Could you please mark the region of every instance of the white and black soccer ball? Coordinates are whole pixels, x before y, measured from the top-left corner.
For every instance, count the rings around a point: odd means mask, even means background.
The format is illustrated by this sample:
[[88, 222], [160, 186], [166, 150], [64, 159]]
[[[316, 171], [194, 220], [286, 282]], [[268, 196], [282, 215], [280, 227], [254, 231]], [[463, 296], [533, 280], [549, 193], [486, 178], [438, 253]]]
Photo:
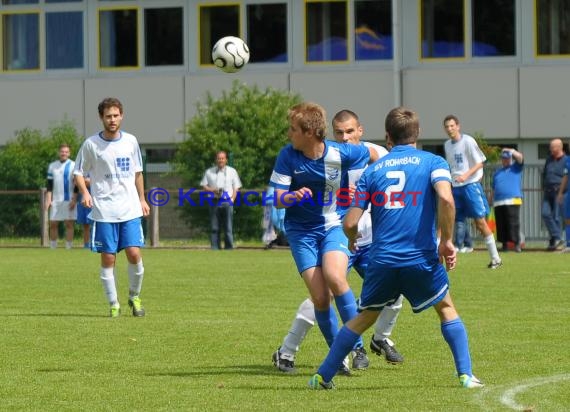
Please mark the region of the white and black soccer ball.
[[214, 63], [218, 68], [227, 73], [234, 73], [240, 70], [248, 63], [250, 55], [249, 49], [246, 43], [241, 38], [232, 36], [227, 36], [218, 40], [213, 47], [212, 52], [212, 59]]

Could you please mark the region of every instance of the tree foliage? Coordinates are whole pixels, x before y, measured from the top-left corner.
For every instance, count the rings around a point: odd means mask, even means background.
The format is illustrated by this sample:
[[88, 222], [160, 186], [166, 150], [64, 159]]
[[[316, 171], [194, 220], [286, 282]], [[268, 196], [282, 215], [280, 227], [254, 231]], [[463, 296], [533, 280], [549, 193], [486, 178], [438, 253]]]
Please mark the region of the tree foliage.
[[[234, 80], [231, 90], [223, 92], [220, 98], [214, 99], [209, 92], [204, 101], [197, 104], [197, 114], [184, 128], [185, 137], [178, 147], [174, 163], [176, 172], [183, 178], [183, 183], [189, 187], [197, 188], [206, 169], [213, 166], [215, 154], [222, 149], [228, 153], [228, 164], [237, 170], [244, 188], [251, 189], [263, 189], [267, 186], [277, 153], [287, 142], [288, 121], [286, 116], [288, 108], [302, 100], [300, 96], [269, 88], [261, 90], [256, 86], [250, 87]], [[236, 207], [236, 235], [243, 238], [259, 237], [262, 208]], [[201, 226], [204, 233], [208, 231], [207, 211], [195, 208], [183, 208], [183, 214], [193, 227]]]
[[[38, 130], [26, 128], [16, 132], [15, 139], [8, 142], [0, 151], [0, 190], [37, 190], [46, 186], [47, 167], [49, 163], [57, 159], [60, 144], [66, 143], [70, 145], [72, 158], [74, 158], [81, 144], [81, 138], [78, 134], [73, 123], [65, 120], [51, 127], [45, 134]], [[40, 231], [40, 220], [39, 195], [10, 194], [0, 196], [0, 235], [13, 236], [37, 235]]]

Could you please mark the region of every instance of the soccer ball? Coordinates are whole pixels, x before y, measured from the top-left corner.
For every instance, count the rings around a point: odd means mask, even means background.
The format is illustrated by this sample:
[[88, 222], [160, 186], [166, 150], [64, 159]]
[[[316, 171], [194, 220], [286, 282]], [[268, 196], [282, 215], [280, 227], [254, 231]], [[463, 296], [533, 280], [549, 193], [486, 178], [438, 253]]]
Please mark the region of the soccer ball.
[[223, 71], [227, 73], [233, 73], [239, 71], [248, 63], [250, 54], [247, 44], [240, 38], [232, 36], [227, 36], [218, 40], [213, 47], [212, 52], [212, 59], [215, 65]]

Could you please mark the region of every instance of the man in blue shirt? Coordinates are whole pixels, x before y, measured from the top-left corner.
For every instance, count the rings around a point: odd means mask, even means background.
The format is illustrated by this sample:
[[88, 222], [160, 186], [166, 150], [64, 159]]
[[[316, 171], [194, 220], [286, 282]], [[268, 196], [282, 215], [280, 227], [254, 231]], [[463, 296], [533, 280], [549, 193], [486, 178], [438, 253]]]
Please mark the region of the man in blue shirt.
[[[387, 145], [392, 147], [391, 152], [367, 168], [359, 181], [354, 197], [353, 207], [348, 211], [343, 224], [351, 249], [355, 246], [359, 219], [371, 203], [373, 239], [369, 257], [370, 261], [365, 277], [360, 298], [359, 315], [345, 324], [338, 334], [326, 358], [309, 382], [309, 387], [315, 389], [334, 389], [332, 380], [338, 366], [349, 352], [362, 333], [374, 323], [383, 307], [392, 303], [402, 294], [410, 303], [413, 311], [417, 313], [433, 306], [441, 320], [441, 331], [452, 352], [460, 384], [468, 388], [476, 388], [484, 386], [473, 374], [466, 329], [454, 306], [449, 291], [449, 284], [446, 268], [451, 271], [456, 265], [456, 252], [452, 241], [455, 212], [449, 167], [443, 158], [415, 148], [419, 133], [419, 122], [416, 112], [399, 106], [388, 113], [385, 122]], [[436, 241], [436, 216], [442, 239], [438, 247]]]
[[516, 252], [521, 252], [520, 217], [520, 211], [523, 196], [522, 187], [523, 154], [511, 148], [503, 148], [501, 155], [502, 167], [497, 169], [494, 174], [492, 184], [492, 197], [497, 229], [497, 238], [502, 244], [502, 251], [508, 251], [508, 242], [512, 242]]
[[[315, 308], [315, 317], [329, 347], [338, 333], [338, 322], [335, 311], [331, 304], [331, 292], [341, 319], [345, 323], [357, 315], [357, 307], [355, 297], [347, 281], [346, 275], [348, 264], [348, 241], [342, 230], [341, 223], [348, 207], [339, 205], [337, 198], [341, 189], [347, 190], [349, 181], [348, 171], [362, 168], [379, 157], [376, 151], [363, 145], [349, 145], [325, 140], [326, 132], [326, 113], [319, 104], [305, 102], [291, 107], [288, 112], [289, 127], [288, 136], [291, 143], [282, 149], [278, 155], [270, 181], [271, 186], [275, 188], [274, 203], [277, 208], [286, 208], [285, 219], [285, 230], [298, 271], [305, 283]], [[360, 337], [355, 342], [354, 349], [364, 346]]]

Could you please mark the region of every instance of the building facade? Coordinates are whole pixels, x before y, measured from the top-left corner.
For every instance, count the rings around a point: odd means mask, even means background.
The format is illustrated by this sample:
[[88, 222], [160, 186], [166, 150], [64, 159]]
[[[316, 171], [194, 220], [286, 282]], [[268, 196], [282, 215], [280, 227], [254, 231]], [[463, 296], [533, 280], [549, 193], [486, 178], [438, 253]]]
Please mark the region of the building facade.
[[[27, 127], [45, 130], [53, 123], [69, 118], [86, 137], [100, 130], [96, 104], [106, 96], [118, 96], [125, 105], [124, 129], [138, 136], [149, 161], [164, 161], [183, 136], [180, 131], [196, 112], [196, 104], [209, 92], [215, 96], [230, 88], [235, 79], [247, 84], [287, 90], [322, 104], [330, 114], [347, 107], [359, 113], [368, 139], [383, 141], [385, 113], [396, 105], [406, 105], [420, 113], [423, 147], [439, 151], [445, 138], [441, 119], [450, 112], [460, 117], [464, 133], [479, 133], [492, 143], [515, 146], [525, 154], [527, 163], [543, 163], [549, 139], [568, 135], [570, 111], [570, 2], [565, 0], [295, 0], [130, 0], [2, 0], [0, 6], [0, 146], [12, 138], [17, 130]], [[224, 74], [211, 64], [210, 49], [224, 35], [236, 35], [245, 39], [251, 50], [250, 64], [238, 74]]]

